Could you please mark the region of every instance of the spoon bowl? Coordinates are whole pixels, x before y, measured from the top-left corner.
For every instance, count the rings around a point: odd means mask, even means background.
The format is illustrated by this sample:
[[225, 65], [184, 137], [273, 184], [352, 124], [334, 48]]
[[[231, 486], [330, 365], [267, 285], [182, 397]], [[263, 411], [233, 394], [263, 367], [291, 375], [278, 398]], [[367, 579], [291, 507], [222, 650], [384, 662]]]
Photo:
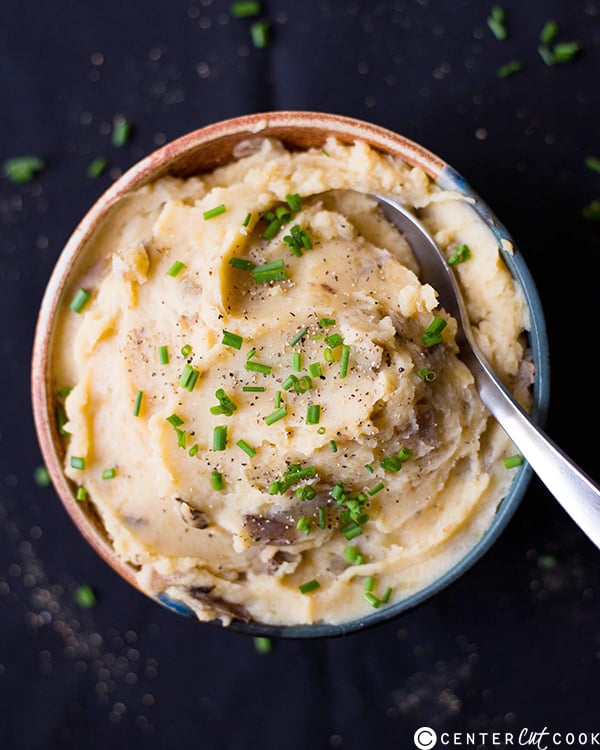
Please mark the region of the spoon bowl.
[[457, 339], [461, 358], [473, 373], [481, 399], [523, 455], [539, 478], [571, 517], [595, 544], [600, 548], [600, 489], [534, 422], [508, 391], [493, 370], [476, 342], [458, 283], [440, 248], [417, 218], [398, 201], [382, 195], [373, 195], [387, 219], [398, 229], [408, 242], [420, 267], [420, 281], [430, 283], [438, 293], [439, 304], [458, 322]]

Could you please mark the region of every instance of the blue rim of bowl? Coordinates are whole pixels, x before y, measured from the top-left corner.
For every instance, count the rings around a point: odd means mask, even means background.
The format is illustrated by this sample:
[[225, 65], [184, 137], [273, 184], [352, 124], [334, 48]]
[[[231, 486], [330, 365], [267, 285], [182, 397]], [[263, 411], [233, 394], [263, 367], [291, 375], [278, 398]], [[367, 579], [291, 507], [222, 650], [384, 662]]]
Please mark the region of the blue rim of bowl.
[[[421, 604], [450, 585], [470, 569], [491, 547], [502, 533], [518, 507], [532, 478], [533, 471], [525, 461], [519, 468], [508, 493], [501, 501], [492, 522], [478, 542], [448, 571], [424, 588], [395, 604], [389, 605], [359, 619], [341, 623], [321, 623], [281, 626], [234, 620], [225, 629], [251, 636], [287, 639], [305, 639], [337, 637], [363, 631], [396, 618]], [[530, 316], [529, 344], [536, 374], [533, 390], [532, 418], [541, 426], [545, 425], [549, 401], [550, 385], [548, 341], [543, 310], [535, 283], [525, 262], [512, 237], [491, 209], [454, 168], [446, 164], [436, 183], [443, 189], [456, 191], [469, 200], [475, 210], [492, 231], [498, 242], [499, 251], [506, 265], [522, 290]], [[195, 613], [184, 603], [161, 592], [155, 598], [161, 605], [182, 616], [195, 617]], [[207, 623], [223, 628], [219, 619]], [[513, 252], [508, 251], [504, 243], [510, 243]]]

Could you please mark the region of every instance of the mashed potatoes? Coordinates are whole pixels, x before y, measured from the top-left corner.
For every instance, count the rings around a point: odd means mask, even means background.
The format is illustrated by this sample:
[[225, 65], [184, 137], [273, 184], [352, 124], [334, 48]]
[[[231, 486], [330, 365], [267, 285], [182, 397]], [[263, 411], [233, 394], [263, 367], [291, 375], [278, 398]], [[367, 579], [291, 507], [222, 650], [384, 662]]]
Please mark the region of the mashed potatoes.
[[244, 144], [246, 155], [212, 173], [184, 180], [165, 177], [123, 198], [92, 239], [83, 267], [61, 313], [52, 371], [65, 415], [66, 471], [82, 501], [94, 506], [118, 557], [132, 565], [142, 591], [175, 599], [191, 608], [200, 619], [243, 620], [270, 624], [339, 623], [362, 617], [418, 591], [453, 566], [484, 533], [513, 477], [501, 459], [516, 452], [478, 398], [471, 373], [457, 357], [454, 320], [438, 307], [435, 290], [420, 281], [409, 246], [364, 193], [385, 192], [414, 207], [449, 256], [466, 244], [468, 258], [456, 266], [481, 347], [518, 398], [527, 406], [526, 308], [517, 286], [503, 264], [493, 235], [460, 196], [439, 189], [422, 171], [382, 155], [361, 142], [349, 147], [331, 139], [325, 148], [290, 154], [277, 140], [260, 139]]

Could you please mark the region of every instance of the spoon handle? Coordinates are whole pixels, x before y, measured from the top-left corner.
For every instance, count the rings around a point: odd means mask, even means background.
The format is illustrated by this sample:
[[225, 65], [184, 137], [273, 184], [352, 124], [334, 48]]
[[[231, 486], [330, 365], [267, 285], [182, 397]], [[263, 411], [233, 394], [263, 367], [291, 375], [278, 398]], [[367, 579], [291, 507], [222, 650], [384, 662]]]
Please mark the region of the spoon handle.
[[412, 248], [420, 268], [421, 274], [438, 292], [440, 303], [459, 323], [456, 339], [460, 350], [460, 356], [474, 375], [479, 393], [484, 403], [515, 444], [541, 480], [566, 511], [600, 549], [600, 488], [580, 469], [568, 457], [531, 419], [508, 392], [488, 364], [473, 335], [464, 301], [456, 280], [436, 242], [414, 215], [394, 199], [380, 195], [374, 195], [384, 214], [399, 230]]
[[544, 432], [515, 401], [485, 362], [474, 357], [474, 361], [469, 364], [476, 378], [479, 391], [482, 400], [521, 452], [536, 474], [571, 517], [597, 546], [600, 547], [600, 489]]

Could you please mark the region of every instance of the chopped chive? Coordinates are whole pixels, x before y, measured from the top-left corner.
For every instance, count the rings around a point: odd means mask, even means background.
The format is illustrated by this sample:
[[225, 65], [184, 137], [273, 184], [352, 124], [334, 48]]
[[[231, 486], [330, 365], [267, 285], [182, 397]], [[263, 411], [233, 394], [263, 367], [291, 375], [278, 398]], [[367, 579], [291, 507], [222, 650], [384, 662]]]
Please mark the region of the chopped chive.
[[174, 413], [165, 419], [167, 420], [175, 429], [184, 423], [184, 421], [180, 416], [175, 413]]
[[336, 441], [333, 439], [329, 441], [330, 448], [333, 453], [337, 453], [338, 449]]
[[472, 257], [472, 254], [469, 246], [465, 244], [460, 244], [456, 249], [454, 253], [447, 259], [448, 265], [456, 265], [464, 262], [468, 260]]
[[507, 469], [514, 468], [519, 466], [523, 463], [523, 459], [521, 455], [512, 455], [514, 456], [507, 457], [502, 460], [504, 464]]
[[291, 374], [283, 381], [282, 385], [282, 389], [287, 390], [298, 383], [299, 383], [299, 379], [295, 375]]
[[370, 592], [364, 592], [363, 595], [366, 601], [370, 603], [373, 607], [377, 609], [381, 606], [381, 601], [374, 595]]
[[261, 8], [260, 3], [255, 0], [241, 0], [232, 4], [230, 9], [233, 17], [240, 18], [255, 16], [259, 15]]
[[365, 464], [364, 468], [372, 474], [374, 473], [374, 471], [373, 467], [369, 464]]
[[144, 391], [138, 390], [136, 398], [133, 413], [134, 417], [138, 417], [140, 413], [142, 402], [144, 394]]
[[581, 49], [581, 45], [577, 42], [569, 42], [557, 43], [551, 50], [547, 43], [543, 43], [538, 46], [538, 51], [544, 62], [549, 66], [566, 62], [570, 62]]
[[222, 451], [226, 449], [227, 435], [227, 427], [225, 424], [220, 426], [216, 426], [213, 431], [213, 451]]
[[256, 454], [256, 450], [245, 441], [241, 439], [237, 441], [236, 445], [242, 450], [250, 457], [254, 457]]
[[175, 261], [172, 265], [167, 272], [167, 275], [174, 278], [186, 267], [186, 264], [180, 261]]
[[214, 218], [225, 213], [226, 211], [226, 207], [223, 203], [213, 208], [203, 212], [203, 219], [208, 220]]
[[536, 562], [539, 567], [546, 570], [550, 570], [556, 568], [557, 564], [557, 560], [555, 556], [551, 554], [546, 554], [537, 556]]
[[277, 390], [276, 392], [275, 401], [275, 407], [276, 409], [281, 407], [282, 403], [282, 394], [281, 390]]
[[302, 594], [307, 594], [312, 592], [320, 588], [320, 584], [318, 580], [314, 579], [303, 584], [299, 585], [299, 589]]
[[266, 388], [263, 386], [243, 386], [242, 391], [245, 392], [265, 392]]
[[[523, 64], [519, 59], [514, 59], [504, 64], [497, 69], [497, 78], [505, 78], [523, 69]], [[459, 260], [454, 262], [460, 262]]]
[[70, 309], [77, 313], [81, 313], [83, 309], [87, 304], [91, 298], [91, 294], [85, 288], [80, 288], [75, 295], [73, 299], [70, 304]]
[[593, 220], [595, 221], [600, 220], [600, 200], [593, 200], [587, 205], [582, 209], [582, 216], [587, 220]]
[[65, 386], [58, 390], [56, 395], [59, 399], [63, 399], [67, 397], [70, 393], [72, 390], [72, 386]]
[[78, 606], [84, 609], [89, 609], [96, 605], [96, 596], [92, 588], [88, 585], [81, 585], [74, 591], [74, 598]]
[[324, 359], [327, 363], [332, 363], [333, 361], [333, 352], [330, 348], [326, 348], [323, 353]]
[[175, 428], [177, 439], [178, 447], [185, 450], [187, 446], [187, 431], [177, 428]]
[[87, 500], [87, 491], [85, 487], [81, 486], [77, 488], [76, 499], [76, 500], [81, 502]]
[[278, 219], [273, 216], [273, 218], [269, 220], [269, 223], [263, 233], [263, 239], [269, 240], [274, 238], [278, 232], [281, 227], [281, 223], [279, 219]]
[[249, 260], [235, 257], [229, 258], [229, 264], [234, 268], [245, 270], [251, 270], [255, 268], [255, 264]]
[[344, 494], [343, 483], [339, 480], [333, 487], [330, 493], [331, 495], [338, 503], [344, 499]]
[[296, 496], [300, 502], [304, 502], [308, 500], [312, 500], [316, 495], [316, 491], [312, 485], [306, 485], [308, 486], [299, 487], [296, 491]]
[[320, 415], [321, 409], [320, 405], [316, 404], [312, 404], [307, 406], [306, 422], [307, 425], [314, 425], [319, 423], [320, 419]]
[[106, 480], [114, 478], [116, 476], [117, 472], [116, 468], [110, 468], [102, 470], [102, 475], [101, 475], [103, 480]]
[[70, 436], [71, 433], [66, 429], [66, 426], [69, 421], [65, 410], [63, 406], [60, 404], [56, 406], [55, 412], [56, 426], [58, 433], [62, 436]]
[[285, 406], [282, 406], [270, 414], [264, 417], [264, 420], [269, 426], [287, 416], [287, 410]]
[[322, 426], [317, 430], [317, 434], [322, 435], [324, 435], [326, 432], [326, 428], [323, 426]]
[[158, 348], [159, 356], [159, 360], [160, 364], [165, 365], [169, 363], [169, 357], [168, 346], [163, 345]]
[[387, 587], [385, 591], [383, 596], [382, 596], [380, 601], [383, 603], [388, 603], [391, 595], [392, 593], [392, 589], [391, 587]]
[[553, 57], [555, 63], [562, 63], [571, 61], [580, 50], [581, 46], [578, 42], [572, 41], [574, 42], [565, 42], [556, 44], [553, 49]]
[[326, 513], [325, 509], [321, 506], [319, 506], [318, 511], [319, 518], [319, 522], [318, 523], [320, 528], [323, 529], [326, 527]]
[[285, 206], [279, 206], [275, 211], [275, 220], [279, 222], [280, 226], [288, 223], [292, 218], [291, 214]]
[[33, 477], [35, 484], [39, 487], [48, 487], [51, 483], [51, 478], [48, 470], [45, 464], [37, 467], [34, 471]]
[[340, 379], [343, 379], [347, 376], [349, 364], [350, 349], [350, 345], [343, 345], [342, 352], [340, 364]]
[[199, 449], [199, 446], [196, 442], [190, 449], [188, 453], [189, 457], [193, 457], [198, 453]]
[[193, 350], [191, 345], [187, 344], [181, 348], [181, 352], [182, 356], [187, 357], [188, 357], [192, 354]]
[[246, 360], [249, 360], [253, 358], [256, 354], [256, 348], [252, 348], [247, 354], [246, 356]]
[[292, 369], [297, 372], [300, 372], [302, 369], [302, 357], [300, 352], [292, 352]]
[[337, 333], [325, 337], [325, 343], [332, 349], [333, 349], [343, 344], [343, 339], [341, 335]]
[[210, 412], [215, 415], [224, 414], [230, 416], [237, 410], [237, 406], [225, 392], [224, 390], [220, 388], [215, 392], [215, 396], [219, 402], [218, 406], [211, 407]]
[[352, 523], [341, 530], [347, 540], [349, 541], [358, 536], [362, 535], [363, 532], [361, 527], [356, 523]]
[[294, 389], [296, 393], [300, 394], [304, 393], [312, 388], [312, 381], [310, 377], [305, 375], [299, 379], [294, 384]]
[[446, 319], [440, 316], [435, 316], [433, 320], [420, 337], [425, 347], [429, 347], [438, 344], [442, 341], [441, 333], [447, 325]]
[[537, 49], [539, 54], [543, 61], [546, 65], [550, 66], [554, 65], [555, 62], [553, 54], [550, 48], [545, 44], [540, 44]]
[[396, 455], [397, 460], [404, 462], [408, 460], [412, 455], [412, 450], [408, 448], [404, 447], [400, 449], [400, 450]]
[[251, 218], [252, 214], [250, 212], [248, 213], [247, 213], [245, 218], [242, 224], [243, 227], [247, 227], [249, 225]]
[[505, 11], [499, 6], [494, 6], [491, 11], [490, 15], [487, 19], [487, 24], [490, 29], [496, 38], [501, 41], [507, 39], [508, 33], [505, 24]]
[[308, 232], [297, 224], [290, 229], [290, 234], [283, 237], [285, 244], [289, 247], [292, 254], [298, 257], [302, 257], [303, 253], [303, 250], [310, 250], [313, 246], [311, 238]]
[[386, 472], [397, 473], [402, 467], [403, 462], [393, 457], [384, 457], [381, 462], [381, 466]]
[[364, 591], [367, 592], [372, 592], [374, 587], [374, 577], [372, 576], [368, 576], [370, 577], [365, 578], [364, 585]]
[[275, 210], [275, 217], [283, 224], [287, 223], [291, 220], [292, 216], [290, 212], [286, 206], [280, 205]]
[[292, 485], [309, 476], [315, 476], [316, 472], [316, 468], [313, 466], [302, 468], [300, 464], [294, 464], [289, 467], [287, 472], [283, 475], [282, 479], [272, 482], [269, 488], [269, 494], [284, 494]]
[[262, 374], [270, 374], [272, 370], [271, 366], [263, 364], [249, 360], [251, 361], [246, 361], [245, 365], [245, 369], [251, 371], [258, 372]]
[[322, 376], [322, 371], [321, 364], [317, 362], [318, 363], [313, 363], [308, 366], [308, 371], [311, 377], [316, 378]]
[[292, 340], [290, 343], [290, 346], [293, 347], [307, 334], [308, 329], [306, 328], [305, 328], [297, 334]]
[[223, 330], [222, 344], [240, 350], [243, 342], [243, 337], [234, 333], [228, 332], [230, 331]]
[[118, 115], [113, 118], [112, 143], [115, 147], [121, 147], [127, 144], [129, 141], [133, 132], [133, 125], [125, 119], [122, 115]]
[[24, 183], [32, 181], [38, 172], [44, 168], [45, 164], [43, 160], [39, 157], [31, 155], [26, 155], [9, 159], [3, 162], [3, 170], [5, 175], [14, 183]]
[[384, 489], [385, 485], [382, 481], [367, 491], [369, 496], [373, 496], [379, 492]]
[[600, 173], [600, 158], [592, 156], [587, 156], [584, 160], [584, 165], [590, 170], [595, 172]]
[[86, 460], [84, 457], [72, 456], [70, 460], [70, 466], [74, 469], [81, 470], [85, 470], [86, 466]]
[[298, 521], [296, 525], [297, 530], [305, 531], [306, 535], [309, 535], [311, 530], [310, 527], [310, 522], [306, 516], [301, 516]]
[[224, 486], [224, 483], [222, 473], [216, 470], [212, 470], [211, 475], [211, 480], [212, 488], [217, 491], [222, 490]]
[[290, 209], [295, 213], [299, 212], [301, 209], [301, 205], [302, 201], [300, 195], [296, 193], [292, 194], [286, 194], [285, 199]]
[[88, 177], [93, 179], [99, 177], [105, 170], [107, 166], [107, 161], [105, 157], [99, 156], [92, 161], [87, 168], [86, 173]]
[[271, 639], [267, 637], [260, 637], [256, 636], [258, 637], [254, 637], [253, 642], [256, 653], [263, 655], [269, 653], [272, 649], [273, 645]]
[[66, 428], [68, 420], [65, 409], [62, 404], [56, 406], [55, 416], [56, 414], [56, 426], [58, 431], [61, 436], [67, 436], [70, 434]]
[[303, 531], [308, 536], [310, 533], [310, 522], [306, 516], [300, 516], [296, 525], [297, 531]]
[[325, 318], [321, 318], [319, 321], [319, 326], [323, 328], [327, 327], [331, 327], [337, 324], [335, 319]]
[[253, 279], [258, 283], [267, 283], [273, 281], [283, 280], [287, 279], [287, 274], [284, 261], [282, 259], [254, 267], [252, 270]]
[[253, 22], [250, 28], [251, 37], [253, 44], [256, 48], [267, 48], [269, 41], [270, 26], [269, 22], [265, 20]]
[[179, 380], [179, 385], [186, 390], [192, 392], [196, 384], [200, 374], [199, 371], [194, 368], [190, 365], [186, 364], [183, 370]]
[[362, 565], [365, 561], [365, 557], [359, 552], [358, 547], [354, 546], [350, 546], [346, 548], [345, 557], [346, 561], [356, 565]]
[[437, 373], [435, 371], [428, 368], [418, 368], [417, 371], [417, 375], [427, 382], [431, 382], [435, 381], [437, 377]]
[[554, 21], [550, 20], [546, 21], [540, 33], [539, 38], [540, 42], [547, 45], [551, 43], [558, 34], [558, 24]]

